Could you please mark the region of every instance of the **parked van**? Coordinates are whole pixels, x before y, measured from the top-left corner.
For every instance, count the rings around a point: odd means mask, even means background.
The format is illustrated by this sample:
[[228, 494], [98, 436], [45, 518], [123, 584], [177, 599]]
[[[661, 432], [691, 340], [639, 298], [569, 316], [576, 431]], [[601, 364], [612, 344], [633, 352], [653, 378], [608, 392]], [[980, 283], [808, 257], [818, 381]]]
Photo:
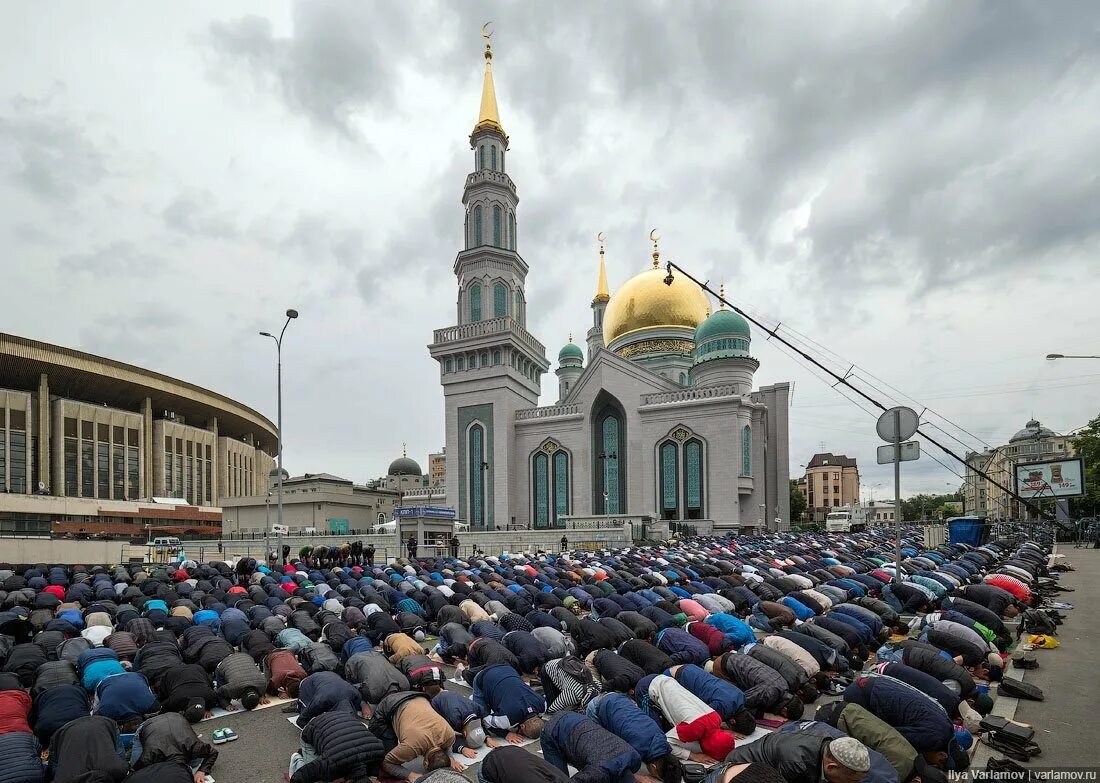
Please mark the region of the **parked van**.
[[271, 526], [271, 533], [275, 535], [288, 535], [289, 531], [289, 527], [285, 525], [273, 524]]
[[181, 540], [177, 537], [159, 537], [154, 538], [151, 545], [155, 547], [160, 547], [177, 548], [181, 546]]

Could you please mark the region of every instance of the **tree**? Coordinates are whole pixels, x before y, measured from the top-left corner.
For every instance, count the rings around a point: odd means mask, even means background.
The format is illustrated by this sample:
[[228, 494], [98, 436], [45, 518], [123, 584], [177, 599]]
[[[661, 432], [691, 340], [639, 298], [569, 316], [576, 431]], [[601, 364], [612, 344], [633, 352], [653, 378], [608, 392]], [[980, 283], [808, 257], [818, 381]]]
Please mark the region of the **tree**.
[[799, 488], [796, 480], [790, 480], [790, 509], [791, 521], [801, 521], [806, 508], [806, 500], [803, 494]]
[[1076, 518], [1093, 515], [1100, 513], [1100, 416], [1097, 416], [1084, 428], [1075, 435], [1072, 441], [1076, 456], [1082, 459], [1086, 494], [1082, 498], [1071, 499], [1071, 515]]
[[946, 502], [962, 502], [962, 496], [956, 492], [948, 494], [920, 494], [902, 500], [902, 516], [904, 521], [918, 521], [923, 518], [930, 521]]

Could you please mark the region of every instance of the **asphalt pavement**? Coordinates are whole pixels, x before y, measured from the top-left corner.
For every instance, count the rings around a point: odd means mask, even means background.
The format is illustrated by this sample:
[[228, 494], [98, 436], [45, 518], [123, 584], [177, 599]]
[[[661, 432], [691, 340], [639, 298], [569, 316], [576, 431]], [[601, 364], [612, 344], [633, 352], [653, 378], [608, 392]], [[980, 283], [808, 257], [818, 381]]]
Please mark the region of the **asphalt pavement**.
[[[1059, 648], [1051, 650], [1036, 650], [1040, 668], [1026, 671], [1025, 681], [1043, 688], [1045, 698], [1043, 702], [1019, 700], [1014, 719], [1034, 726], [1042, 755], [1033, 759], [1032, 766], [1100, 767], [1100, 723], [1097, 719], [1097, 701], [1100, 696], [1100, 549], [1077, 549], [1061, 544], [1058, 550], [1077, 570], [1062, 575], [1061, 582], [1075, 591], [1060, 593], [1060, 600], [1074, 605], [1075, 609], [1063, 611], [1067, 618], [1058, 630]], [[1010, 676], [1019, 677], [1021, 671], [1009, 668]]]

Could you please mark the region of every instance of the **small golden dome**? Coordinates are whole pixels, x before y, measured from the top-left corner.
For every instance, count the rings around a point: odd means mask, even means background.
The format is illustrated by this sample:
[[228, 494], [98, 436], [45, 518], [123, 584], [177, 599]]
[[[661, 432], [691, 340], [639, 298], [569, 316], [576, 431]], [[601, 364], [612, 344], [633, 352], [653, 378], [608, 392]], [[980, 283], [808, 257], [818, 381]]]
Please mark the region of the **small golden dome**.
[[680, 327], [694, 329], [706, 319], [709, 311], [709, 303], [702, 289], [682, 276], [676, 276], [670, 286], [665, 284], [666, 271], [658, 266], [644, 271], [629, 280], [613, 293], [605, 311], [602, 330], [605, 344], [609, 345], [618, 338], [639, 330], [658, 327]]

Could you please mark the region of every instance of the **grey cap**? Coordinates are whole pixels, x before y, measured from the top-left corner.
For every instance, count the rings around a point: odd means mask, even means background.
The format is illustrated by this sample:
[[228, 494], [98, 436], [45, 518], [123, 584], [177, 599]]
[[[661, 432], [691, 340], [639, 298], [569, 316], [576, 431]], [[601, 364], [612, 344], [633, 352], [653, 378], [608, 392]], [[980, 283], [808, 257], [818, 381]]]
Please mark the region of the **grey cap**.
[[473, 722], [467, 725], [464, 732], [466, 745], [472, 748], [480, 748], [484, 745], [486, 738], [485, 732], [480, 721]]
[[851, 737], [841, 737], [831, 741], [828, 746], [829, 754], [840, 764], [851, 771], [865, 773], [870, 770], [870, 758], [868, 749], [863, 743]]

